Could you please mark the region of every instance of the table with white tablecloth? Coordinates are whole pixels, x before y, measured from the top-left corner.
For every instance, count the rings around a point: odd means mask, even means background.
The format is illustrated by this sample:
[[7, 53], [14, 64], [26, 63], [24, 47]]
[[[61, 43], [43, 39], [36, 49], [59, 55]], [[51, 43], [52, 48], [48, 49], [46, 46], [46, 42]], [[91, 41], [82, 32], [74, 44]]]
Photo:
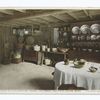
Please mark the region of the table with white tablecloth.
[[[60, 85], [65, 84], [73, 84], [77, 86], [78, 87], [82, 87], [89, 90], [100, 90], [100, 64], [98, 63], [90, 62], [86, 62], [84, 66], [81, 68], [75, 68], [73, 63], [71, 61], [68, 65], [64, 65], [64, 64], [63, 60], [62, 62], [58, 62], [55, 66], [54, 79], [55, 85], [55, 89], [58, 89]], [[93, 73], [89, 71], [89, 69], [92, 65], [93, 66], [98, 69], [97, 71]]]

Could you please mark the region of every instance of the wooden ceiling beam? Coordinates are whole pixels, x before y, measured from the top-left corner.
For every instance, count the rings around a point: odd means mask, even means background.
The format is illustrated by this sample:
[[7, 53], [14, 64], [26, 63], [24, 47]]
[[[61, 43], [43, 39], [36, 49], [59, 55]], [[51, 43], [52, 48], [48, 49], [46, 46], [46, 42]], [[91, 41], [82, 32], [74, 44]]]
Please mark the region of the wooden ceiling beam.
[[[37, 14], [31, 15], [24, 17], [26, 16], [22, 17], [19, 18], [15, 17], [13, 19], [9, 19], [9, 21], [15, 21], [16, 19], [23, 20], [31, 19], [40, 18], [43, 20], [47, 21], [47, 22], [51, 23], [58, 22], [55, 20], [50, 21], [52, 20], [49, 18], [48, 19], [44, 17], [55, 15], [58, 14], [62, 14], [66, 13], [74, 19], [76, 20], [80, 20], [75, 16], [74, 17], [73, 13], [67, 11], [67, 9], [64, 10], [56, 10], [52, 11], [44, 12], [40, 14], [41, 13]], [[20, 12], [27, 11], [23, 9], [19, 10], [21, 9], [15, 9], [12, 11], [16, 10], [17, 11], [22, 11]], [[6, 23], [6, 20], [5, 21]]]
[[83, 11], [87, 17], [88, 16], [90, 19], [94, 19], [92, 17], [87, 10], [83, 10]]
[[[43, 17], [44, 19], [45, 16], [49, 16], [54, 14], [58, 14], [65, 13], [66, 10], [58, 10], [56, 11], [51, 11], [45, 12], [41, 14], [35, 14], [28, 16], [24, 17], [26, 16], [22, 17], [19, 18], [15, 17], [12, 19], [7, 19], [10, 20], [14, 20], [18, 19], [22, 20], [25, 19], [29, 19], [38, 18], [39, 16], [39, 18]], [[17, 10], [15, 11], [19, 11], [19, 9], [14, 9], [14, 11]]]
[[7, 21], [4, 23], [13, 23], [20, 24], [24, 24], [29, 23], [27, 24], [32, 23], [34, 23], [32, 21], [24, 20], [19, 20], [15, 19], [17, 20]]
[[0, 10], [0, 13], [8, 14], [9, 15], [13, 15], [13, 12], [9, 10]]
[[[26, 25], [26, 22], [18, 21], [8, 21], [6, 22], [0, 22], [0, 24], [4, 24], [7, 25], [5, 24], [10, 25], [15, 25], [19, 26], [22, 25]], [[29, 23], [28, 22], [28, 24], [29, 24]]]
[[0, 23], [1, 26], [9, 26], [14, 25], [16, 24], [8, 23]]
[[66, 10], [67, 15], [71, 16], [73, 19], [78, 20], [79, 20], [78, 16], [77, 18], [76, 15], [71, 12], [67, 11]]
[[44, 24], [42, 25], [47, 25], [49, 23], [45, 23], [41, 21], [39, 21], [36, 19], [27, 19], [30, 21], [34, 23], [39, 23], [37, 24], [41, 25]]
[[51, 17], [59, 21], [64, 22], [64, 21], [52, 15]]
[[26, 10], [22, 9], [14, 9], [14, 10], [22, 13], [26, 13]]
[[28, 19], [26, 20], [19, 20], [20, 23], [31, 24], [36, 25], [40, 25], [42, 24], [34, 21], [32, 21]]
[[29, 19], [31, 20], [42, 23], [46, 24], [50, 24], [50, 22], [49, 22], [38, 17], [38, 18], [33, 19]]
[[28, 23], [32, 24], [30, 23], [37, 25], [41, 25], [41, 23], [28, 19], [26, 20], [22, 20], [22, 22]]
[[45, 16], [41, 18], [51, 23], [54, 23], [60, 21], [58, 19], [53, 17], [51, 15], [49, 16]]
[[52, 22], [46, 19], [43, 18], [45, 17], [36, 17], [43, 21], [49, 24]]
[[67, 22], [69, 21], [65, 21], [63, 18], [59, 17], [55, 16], [57, 15], [52, 15], [52, 16], [61, 21], [66, 23]]

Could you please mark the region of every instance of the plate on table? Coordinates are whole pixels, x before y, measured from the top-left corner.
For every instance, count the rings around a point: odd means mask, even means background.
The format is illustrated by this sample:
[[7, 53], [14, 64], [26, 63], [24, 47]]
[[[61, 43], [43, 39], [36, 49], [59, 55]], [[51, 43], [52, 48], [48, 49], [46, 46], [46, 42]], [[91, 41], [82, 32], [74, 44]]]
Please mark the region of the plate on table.
[[92, 72], [93, 73], [97, 71], [99, 69], [97, 68], [92, 66], [90, 67], [89, 68], [89, 72]]

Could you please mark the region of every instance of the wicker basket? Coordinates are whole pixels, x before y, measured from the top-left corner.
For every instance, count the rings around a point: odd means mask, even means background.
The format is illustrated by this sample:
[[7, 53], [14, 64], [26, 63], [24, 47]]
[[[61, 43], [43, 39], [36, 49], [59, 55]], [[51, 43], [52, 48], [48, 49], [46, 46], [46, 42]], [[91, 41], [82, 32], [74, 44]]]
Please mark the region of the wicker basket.
[[18, 64], [18, 63], [22, 62], [22, 58], [14, 58], [13, 60], [12, 58], [12, 63], [14, 63]]

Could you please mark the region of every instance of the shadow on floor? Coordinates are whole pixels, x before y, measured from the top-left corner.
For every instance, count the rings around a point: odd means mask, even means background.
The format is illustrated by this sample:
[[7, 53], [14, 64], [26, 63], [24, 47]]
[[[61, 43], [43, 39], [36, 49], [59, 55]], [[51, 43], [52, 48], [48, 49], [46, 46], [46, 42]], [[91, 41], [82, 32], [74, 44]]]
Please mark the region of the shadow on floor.
[[[42, 78], [44, 79], [38, 78], [36, 79], [31, 79], [30, 82], [31, 86], [33, 86], [37, 88], [39, 90], [55, 90], [54, 87], [54, 81], [52, 80], [46, 79]], [[66, 84], [68, 85], [62, 84], [59, 88], [59, 90], [86, 90], [84, 88], [80, 87], [76, 87], [75, 85], [71, 84]]]
[[42, 90], [54, 90], [54, 84], [53, 80], [46, 79], [42, 78], [44, 79], [38, 78], [36, 79], [32, 79], [30, 80], [30, 84], [37, 88], [37, 89]]
[[75, 85], [71, 84], [66, 84], [68, 85], [62, 84], [59, 88], [59, 90], [86, 90], [82, 87], [76, 87]]

